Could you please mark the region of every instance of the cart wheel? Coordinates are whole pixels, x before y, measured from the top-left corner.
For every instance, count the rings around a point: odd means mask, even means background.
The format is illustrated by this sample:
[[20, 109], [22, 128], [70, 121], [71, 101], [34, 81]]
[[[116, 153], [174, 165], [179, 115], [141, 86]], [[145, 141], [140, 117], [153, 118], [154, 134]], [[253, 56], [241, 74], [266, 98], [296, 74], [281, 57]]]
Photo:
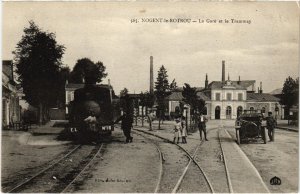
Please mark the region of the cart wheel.
[[263, 129], [263, 139], [265, 145], [267, 142], [267, 131], [265, 127]]
[[237, 144], [240, 145], [240, 133], [238, 129], [236, 129], [236, 134]]

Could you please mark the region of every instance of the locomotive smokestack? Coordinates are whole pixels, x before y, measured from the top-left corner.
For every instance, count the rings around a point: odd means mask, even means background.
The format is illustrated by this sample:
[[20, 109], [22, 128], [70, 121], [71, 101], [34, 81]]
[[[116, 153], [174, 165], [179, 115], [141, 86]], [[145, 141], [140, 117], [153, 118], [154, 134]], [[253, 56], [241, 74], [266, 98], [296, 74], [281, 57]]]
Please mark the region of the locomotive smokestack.
[[223, 59], [222, 64], [222, 81], [224, 84], [225, 80], [225, 62]]
[[150, 92], [152, 95], [154, 91], [154, 87], [153, 84], [154, 86], [153, 81], [153, 56], [150, 56]]

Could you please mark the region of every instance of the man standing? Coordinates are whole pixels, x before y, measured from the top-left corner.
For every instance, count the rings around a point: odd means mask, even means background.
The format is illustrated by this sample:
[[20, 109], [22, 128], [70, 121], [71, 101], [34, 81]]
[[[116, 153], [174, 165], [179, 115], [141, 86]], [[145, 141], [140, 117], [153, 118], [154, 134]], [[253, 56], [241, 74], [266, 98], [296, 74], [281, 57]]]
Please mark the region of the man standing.
[[273, 116], [272, 117], [272, 112], [268, 112], [268, 117], [266, 118], [267, 124], [268, 134], [270, 141], [274, 141], [275, 130], [276, 122]]
[[206, 126], [207, 118], [202, 114], [204, 113], [200, 113], [199, 121], [198, 126], [200, 134], [200, 138], [202, 141], [202, 130], [204, 134], [205, 141], [208, 141], [206, 134]]
[[147, 116], [149, 124], [149, 131], [152, 131], [152, 118], [153, 120], [152, 110]]
[[124, 111], [123, 115], [116, 120], [115, 123], [119, 123], [117, 122], [121, 121], [121, 127], [126, 138], [126, 143], [128, 143], [132, 142], [133, 138], [132, 136], [131, 138], [131, 131], [133, 120], [133, 119], [130, 115], [125, 112]]

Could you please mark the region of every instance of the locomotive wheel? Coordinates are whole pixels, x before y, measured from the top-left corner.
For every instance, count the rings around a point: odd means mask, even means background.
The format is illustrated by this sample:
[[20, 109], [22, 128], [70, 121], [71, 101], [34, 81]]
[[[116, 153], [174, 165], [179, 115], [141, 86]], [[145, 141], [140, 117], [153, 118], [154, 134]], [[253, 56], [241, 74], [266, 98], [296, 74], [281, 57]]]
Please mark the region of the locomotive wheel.
[[264, 143], [265, 145], [267, 142], [267, 130], [264, 126], [262, 132], [263, 134], [262, 135]]
[[236, 134], [237, 144], [240, 145], [240, 132], [237, 128], [236, 130]]

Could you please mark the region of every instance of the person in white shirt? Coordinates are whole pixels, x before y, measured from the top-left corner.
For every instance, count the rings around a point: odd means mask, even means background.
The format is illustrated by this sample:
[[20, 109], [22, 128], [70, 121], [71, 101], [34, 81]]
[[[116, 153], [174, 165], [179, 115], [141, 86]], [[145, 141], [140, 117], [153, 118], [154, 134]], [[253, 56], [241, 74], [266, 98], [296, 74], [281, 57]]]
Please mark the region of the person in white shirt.
[[181, 123], [179, 118], [177, 118], [175, 119], [174, 132], [174, 138], [173, 143], [177, 142], [178, 145], [179, 142], [179, 138], [181, 137], [181, 133], [182, 129]]

